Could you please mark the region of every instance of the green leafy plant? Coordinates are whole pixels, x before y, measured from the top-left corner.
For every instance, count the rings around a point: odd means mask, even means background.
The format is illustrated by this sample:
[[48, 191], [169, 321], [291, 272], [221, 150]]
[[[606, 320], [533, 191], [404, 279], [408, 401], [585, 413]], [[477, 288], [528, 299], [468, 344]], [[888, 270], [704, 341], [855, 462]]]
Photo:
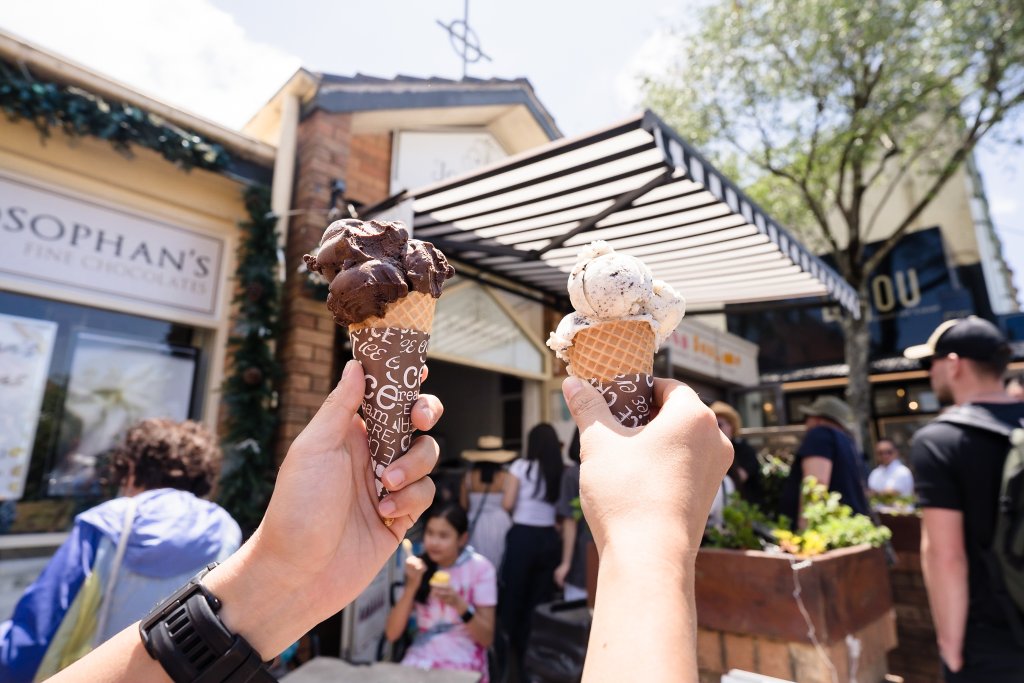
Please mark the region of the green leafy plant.
[[744, 500], [737, 494], [731, 494], [727, 504], [723, 510], [723, 523], [721, 527], [708, 527], [702, 544], [706, 547], [737, 549], [762, 549], [764, 544], [762, 539], [772, 528], [779, 526], [788, 526], [788, 520], [782, 517], [774, 521], [756, 505]]
[[224, 170], [230, 163], [230, 157], [223, 147], [194, 133], [180, 129], [164, 119], [132, 105], [111, 101], [79, 88], [36, 78], [23, 66], [0, 59], [0, 106], [10, 121], [25, 120], [32, 123], [44, 139], [50, 136], [52, 129], [57, 129], [72, 137], [93, 136], [110, 142], [119, 153], [130, 154], [132, 144], [151, 149], [184, 169], [196, 167], [216, 171]]
[[798, 556], [805, 557], [820, 554], [828, 550], [866, 544], [878, 547], [891, 538], [891, 532], [886, 526], [876, 526], [868, 516], [854, 513], [850, 507], [840, 502], [840, 494], [830, 491], [813, 477], [806, 477], [802, 484], [802, 516], [807, 525], [801, 532], [793, 532], [783, 528], [775, 529], [773, 533], [781, 549]]
[[243, 237], [238, 250], [237, 288], [234, 303], [238, 310], [235, 327], [228, 344], [232, 359], [232, 369], [223, 386], [223, 398], [226, 408], [223, 441], [225, 462], [220, 483], [219, 501], [235, 518], [247, 534], [255, 530], [265, 511], [273, 485], [274, 463], [272, 445], [277, 422], [275, 385], [281, 373], [272, 345], [278, 326], [280, 285], [277, 276], [277, 246], [276, 217], [270, 212], [270, 195], [267, 187], [257, 186], [246, 189], [245, 200], [250, 220], [241, 224]]
[[888, 514], [899, 514], [908, 515], [915, 514], [916, 496], [912, 495], [905, 495], [894, 492], [871, 492], [869, 499], [871, 506], [876, 509], [880, 509]]

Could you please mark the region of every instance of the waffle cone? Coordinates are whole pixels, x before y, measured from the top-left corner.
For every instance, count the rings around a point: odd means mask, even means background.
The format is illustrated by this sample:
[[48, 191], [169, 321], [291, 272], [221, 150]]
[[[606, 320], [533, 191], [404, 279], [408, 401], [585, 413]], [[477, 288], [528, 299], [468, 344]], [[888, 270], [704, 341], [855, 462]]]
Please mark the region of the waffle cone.
[[602, 323], [579, 331], [573, 338], [573, 344], [567, 351], [570, 373], [582, 379], [594, 379], [609, 381], [620, 375], [652, 374], [655, 349], [655, 336], [650, 323], [640, 320], [621, 320]]
[[429, 334], [432, 326], [437, 299], [429, 294], [414, 291], [388, 305], [382, 317], [371, 316], [357, 323], [349, 324], [349, 332], [369, 328], [393, 328], [418, 330]]

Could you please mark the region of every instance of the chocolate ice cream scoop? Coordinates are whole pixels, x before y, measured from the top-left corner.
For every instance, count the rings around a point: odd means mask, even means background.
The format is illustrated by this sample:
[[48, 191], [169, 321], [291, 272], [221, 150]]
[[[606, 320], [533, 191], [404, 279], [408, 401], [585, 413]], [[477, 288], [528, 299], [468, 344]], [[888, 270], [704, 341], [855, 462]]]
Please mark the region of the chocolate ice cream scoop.
[[349, 325], [373, 316], [382, 316], [387, 306], [413, 291], [440, 297], [443, 281], [453, 276], [455, 272], [442, 253], [427, 242], [411, 239], [405, 226], [401, 222], [367, 221], [345, 219], [334, 222], [325, 230], [317, 256], [306, 255], [304, 259], [309, 269], [322, 275], [331, 283], [327, 305], [339, 325]]

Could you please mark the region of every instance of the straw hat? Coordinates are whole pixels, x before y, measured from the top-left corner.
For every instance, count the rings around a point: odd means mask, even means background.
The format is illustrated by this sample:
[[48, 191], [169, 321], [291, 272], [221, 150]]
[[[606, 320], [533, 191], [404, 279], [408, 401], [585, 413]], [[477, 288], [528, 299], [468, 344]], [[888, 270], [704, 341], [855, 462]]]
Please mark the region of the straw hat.
[[716, 416], [724, 419], [732, 425], [734, 435], [738, 435], [742, 425], [740, 416], [736, 410], [730, 405], [722, 401], [715, 401], [710, 406], [710, 408]]
[[810, 405], [801, 407], [800, 411], [807, 417], [821, 417], [829, 419], [837, 423], [849, 431], [853, 430], [855, 422], [852, 408], [844, 401], [835, 396], [823, 395], [816, 398]]
[[498, 436], [488, 435], [479, 437], [476, 449], [464, 450], [461, 455], [462, 458], [470, 462], [478, 462], [507, 463], [518, 457], [517, 451], [506, 450], [502, 448], [502, 439]]

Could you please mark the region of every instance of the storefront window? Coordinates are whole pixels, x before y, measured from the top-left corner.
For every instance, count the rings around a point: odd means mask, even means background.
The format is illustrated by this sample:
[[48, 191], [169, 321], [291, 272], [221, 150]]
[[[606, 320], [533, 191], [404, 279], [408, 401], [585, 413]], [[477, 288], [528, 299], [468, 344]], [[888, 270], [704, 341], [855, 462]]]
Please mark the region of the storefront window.
[[927, 381], [911, 383], [889, 384], [875, 387], [873, 394], [874, 409], [876, 416], [884, 416], [905, 415], [937, 412], [939, 408], [938, 402]]
[[[13, 467], [1, 472], [6, 484], [2, 494], [5, 515], [0, 531], [10, 533], [63, 531], [69, 528], [74, 514], [116, 494], [106, 478], [105, 462], [109, 449], [127, 426], [146, 417], [197, 418], [201, 410], [205, 356], [200, 352], [205, 332], [179, 324], [7, 292], [0, 292], [0, 321], [10, 335], [31, 326], [54, 332], [46, 341], [49, 361], [44, 384], [33, 402], [26, 392], [26, 405], [19, 411], [34, 421], [34, 439], [24, 469]], [[9, 391], [3, 396], [6, 402], [18, 401], [18, 393]], [[5, 459], [14, 461], [9, 446]]]

